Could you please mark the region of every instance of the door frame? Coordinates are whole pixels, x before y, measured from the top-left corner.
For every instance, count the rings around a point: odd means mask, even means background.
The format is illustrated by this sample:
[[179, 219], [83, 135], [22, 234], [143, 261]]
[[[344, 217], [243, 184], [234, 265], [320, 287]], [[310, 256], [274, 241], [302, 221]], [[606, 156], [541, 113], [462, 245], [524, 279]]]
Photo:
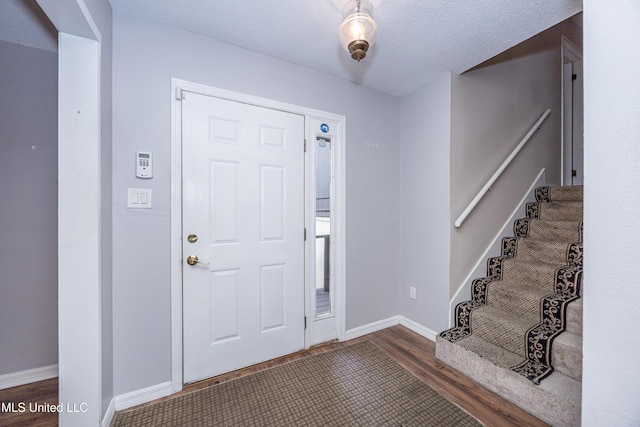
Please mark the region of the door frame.
[[[305, 341], [307, 347], [319, 344], [339, 338], [337, 332], [337, 316], [334, 310], [336, 306], [335, 271], [336, 264], [335, 253], [335, 226], [339, 225], [335, 212], [337, 148], [342, 142], [339, 128], [334, 121], [323, 118], [310, 117], [307, 121], [306, 144], [306, 164], [305, 213], [307, 237], [306, 264], [306, 286], [307, 294], [305, 311], [307, 316]], [[329, 313], [317, 316], [316, 282], [317, 278], [317, 260], [316, 199], [316, 162], [317, 156], [316, 145], [318, 137], [328, 139], [331, 145], [330, 162], [330, 181], [329, 190], [332, 208], [330, 212], [331, 230], [329, 240], [329, 263], [330, 297], [331, 309]]]
[[[311, 132], [308, 125], [312, 119], [332, 121], [336, 124], [339, 143], [336, 150], [335, 181], [336, 200], [335, 263], [334, 283], [338, 340], [345, 341], [346, 273], [346, 118], [340, 115], [251, 95], [172, 78], [171, 83], [171, 214], [171, 252], [170, 259], [171, 281], [171, 374], [172, 392], [177, 392], [183, 389], [183, 352], [182, 245], [182, 154], [181, 119], [181, 94], [183, 90], [243, 103], [297, 114], [305, 116], [305, 138], [309, 139]], [[309, 301], [309, 286], [305, 282], [305, 315], [311, 320], [312, 313]], [[305, 246], [305, 272], [308, 271], [308, 254], [311, 246], [315, 245], [315, 239], [306, 239]], [[305, 182], [313, 170], [309, 162], [309, 156], [305, 154], [304, 158]], [[305, 348], [309, 348], [309, 326], [305, 331]], [[305, 214], [305, 225], [308, 229], [308, 219]]]
[[105, 407], [103, 392], [102, 327], [102, 252], [104, 244], [101, 228], [104, 220], [101, 202], [101, 153], [102, 139], [101, 116], [102, 112], [101, 73], [102, 34], [83, 0], [36, 0], [39, 6], [56, 28], [58, 35], [58, 291], [58, 354], [59, 402], [83, 402], [87, 410], [78, 412], [60, 411], [58, 418], [59, 425], [72, 426], [99, 425], [110, 416], [111, 407]]
[[[567, 126], [572, 126], [576, 112], [573, 108], [573, 103], [571, 100], [571, 117], [564, 117], [569, 113], [565, 103], [569, 95], [572, 99], [573, 93], [572, 82], [565, 79], [565, 65], [577, 62], [582, 61], [582, 55], [579, 50], [564, 34], [561, 38], [561, 48], [562, 52], [561, 57], [561, 124], [560, 171], [560, 185], [571, 185], [571, 181], [567, 182], [565, 175], [570, 174], [565, 163], [567, 160], [565, 157], [567, 152], [572, 155], [572, 141], [567, 141], [565, 137], [565, 130]], [[583, 114], [580, 110], [577, 114]]]

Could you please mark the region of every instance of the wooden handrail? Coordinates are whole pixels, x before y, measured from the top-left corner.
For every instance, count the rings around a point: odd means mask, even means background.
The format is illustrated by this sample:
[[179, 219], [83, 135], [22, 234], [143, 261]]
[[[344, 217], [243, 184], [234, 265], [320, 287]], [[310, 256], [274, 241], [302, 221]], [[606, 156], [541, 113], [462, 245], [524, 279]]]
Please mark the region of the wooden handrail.
[[551, 111], [551, 109], [547, 109], [530, 129], [513, 151], [491, 177], [479, 192], [460, 215], [454, 223], [455, 227], [459, 228], [467, 217], [490, 189], [511, 162], [541, 125], [543, 121], [547, 118]]

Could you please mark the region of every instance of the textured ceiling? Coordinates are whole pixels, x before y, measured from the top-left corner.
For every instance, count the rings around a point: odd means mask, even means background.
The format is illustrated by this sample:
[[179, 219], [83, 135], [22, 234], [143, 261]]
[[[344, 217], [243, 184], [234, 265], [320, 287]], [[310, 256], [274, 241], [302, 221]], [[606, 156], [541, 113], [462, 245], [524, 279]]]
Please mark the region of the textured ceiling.
[[448, 71], [462, 72], [486, 60], [581, 11], [582, 0], [372, 0], [373, 16], [379, 24], [378, 39], [364, 60], [357, 64], [339, 45], [338, 29], [342, 19], [342, 8], [347, 0], [265, 0], [243, 1], [221, 0], [109, 0], [116, 12], [138, 16], [180, 28], [290, 62], [338, 76], [398, 96], [404, 96]]
[[[249, 1], [227, 0], [109, 0], [115, 12], [136, 16], [177, 27], [286, 61], [321, 71], [398, 96], [404, 96], [448, 71], [463, 72], [581, 11], [582, 0], [372, 0], [373, 14], [379, 26], [378, 39], [364, 60], [357, 64], [339, 44], [338, 29], [342, 19], [342, 8], [347, 0], [259, 0]], [[57, 50], [55, 32], [33, 0], [0, 0], [0, 39], [48, 50]]]

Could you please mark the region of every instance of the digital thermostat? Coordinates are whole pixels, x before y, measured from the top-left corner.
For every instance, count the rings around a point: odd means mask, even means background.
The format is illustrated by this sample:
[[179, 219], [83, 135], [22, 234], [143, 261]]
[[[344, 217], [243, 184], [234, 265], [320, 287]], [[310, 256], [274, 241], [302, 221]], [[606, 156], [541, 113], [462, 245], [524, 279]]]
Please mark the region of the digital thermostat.
[[150, 152], [136, 151], [136, 177], [141, 178], [153, 178], [152, 153]]

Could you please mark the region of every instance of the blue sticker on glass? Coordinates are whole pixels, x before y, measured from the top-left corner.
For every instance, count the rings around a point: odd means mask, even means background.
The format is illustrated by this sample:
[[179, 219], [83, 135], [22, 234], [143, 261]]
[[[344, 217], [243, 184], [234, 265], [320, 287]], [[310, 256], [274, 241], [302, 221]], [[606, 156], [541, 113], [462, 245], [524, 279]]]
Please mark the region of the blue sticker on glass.
[[324, 133], [328, 133], [329, 131], [329, 127], [326, 123], [322, 123], [320, 126], [320, 130]]

